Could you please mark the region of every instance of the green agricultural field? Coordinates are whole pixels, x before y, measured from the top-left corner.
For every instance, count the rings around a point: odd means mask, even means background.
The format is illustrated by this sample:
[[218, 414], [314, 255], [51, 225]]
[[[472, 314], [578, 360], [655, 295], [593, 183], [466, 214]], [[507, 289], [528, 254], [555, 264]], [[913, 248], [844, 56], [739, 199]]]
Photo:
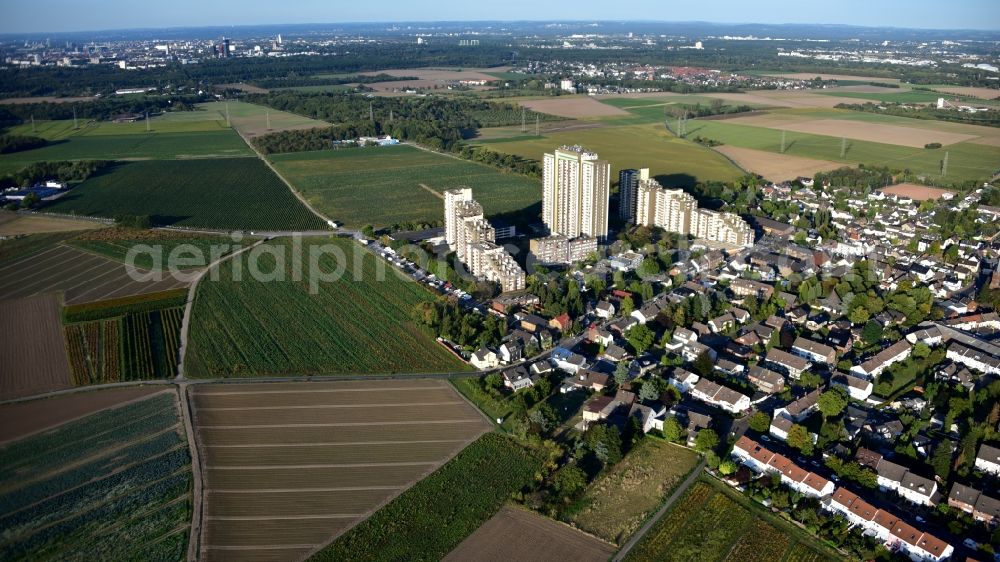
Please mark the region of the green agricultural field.
[[[840, 158], [841, 138], [787, 131], [785, 154], [831, 161], [852, 165], [860, 163], [906, 169], [933, 177], [940, 177], [942, 160], [946, 151], [949, 156], [947, 181], [978, 180], [989, 176], [1000, 167], [1000, 150], [994, 146], [964, 142], [950, 145], [943, 149], [935, 150], [848, 139], [846, 157]], [[696, 135], [716, 140], [730, 145], [779, 153], [781, 146], [781, 132], [775, 129], [735, 124], [727, 121], [697, 120], [688, 123], [688, 136]]]
[[134, 403], [97, 413], [0, 448], [0, 517], [5, 531], [0, 546], [0, 558], [7, 560], [183, 560], [186, 555], [191, 515], [192, 478], [189, 454], [179, 416], [177, 395], [166, 391]]
[[120, 215], [148, 215], [154, 224], [238, 230], [305, 230], [325, 228], [325, 224], [300, 203], [281, 180], [264, 163], [255, 158], [233, 158], [172, 161], [148, 161], [121, 163], [109, 171], [93, 177], [44, 209], [51, 212], [114, 218]]
[[842, 559], [834, 553], [813, 545], [819, 541], [806, 532], [774, 516], [717, 482], [705, 480], [696, 482], [677, 502], [671, 509], [628, 554], [625, 560], [629, 562], [662, 562], [698, 560], [708, 562], [766, 562], [784, 560], [788, 553], [799, 555], [809, 553], [816, 562], [834, 562]]
[[365, 560], [371, 562], [407, 560], [412, 561], [440, 560], [496, 513], [511, 494], [530, 483], [536, 471], [540, 470], [542, 461], [510, 438], [496, 433], [487, 433], [460, 453], [456, 457], [319, 552], [310, 560], [319, 561]]
[[228, 111], [230, 123], [244, 135], [251, 136], [277, 131], [321, 127], [327, 127], [331, 125], [326, 122], [250, 103], [232, 101], [228, 102], [212, 102], [200, 104], [197, 107], [218, 117], [224, 122]]
[[601, 476], [590, 485], [568, 518], [574, 525], [609, 542], [620, 543], [635, 533], [650, 514], [657, 509], [678, 484], [698, 465], [699, 457], [694, 451], [654, 438], [646, 438], [617, 465], [609, 472]]
[[657, 177], [666, 186], [691, 187], [697, 182], [710, 181], [734, 181], [743, 175], [742, 171], [720, 155], [709, 149], [676, 137], [669, 133], [662, 124], [643, 124], [639, 125], [604, 127], [544, 134], [540, 137], [524, 137], [513, 139], [473, 142], [494, 150], [540, 161], [543, 154], [565, 144], [580, 144], [596, 152], [611, 163], [613, 178], [617, 178], [618, 171], [625, 168], [650, 168], [651, 175]]
[[434, 222], [443, 220], [443, 191], [461, 186], [472, 186], [474, 198], [481, 203], [488, 215], [518, 211], [538, 203], [541, 197], [540, 183], [536, 180], [516, 174], [503, 173], [491, 167], [403, 145], [379, 148], [321, 151], [275, 155], [270, 157], [278, 171], [318, 210], [333, 219], [351, 226], [375, 225], [386, 226], [408, 222]]
[[[391, 373], [466, 371], [469, 367], [409, 321], [415, 306], [434, 297], [424, 286], [405, 279], [384, 261], [353, 241], [340, 238], [329, 239], [311, 238], [302, 242], [302, 281], [293, 280], [295, 242], [284, 238], [261, 247], [267, 250], [242, 253], [238, 261], [243, 280], [236, 280], [232, 263], [222, 264], [218, 280], [202, 279], [195, 297], [188, 355], [185, 360], [187, 374], [198, 377]], [[341, 266], [344, 273], [330, 282], [316, 278], [315, 294], [311, 294], [309, 256], [323, 248], [342, 255], [326, 253], [317, 259], [319, 273], [334, 272]], [[252, 263], [262, 272], [280, 271], [284, 280], [265, 281], [251, 279]], [[284, 267], [276, 267], [275, 253], [286, 256]]]
[[815, 90], [814, 93], [838, 97], [877, 101], [885, 103], [935, 103], [941, 96], [948, 97], [948, 95], [935, 92], [916, 90], [904, 90], [897, 92], [884, 92], [875, 93], [842, 91], [838, 90]]

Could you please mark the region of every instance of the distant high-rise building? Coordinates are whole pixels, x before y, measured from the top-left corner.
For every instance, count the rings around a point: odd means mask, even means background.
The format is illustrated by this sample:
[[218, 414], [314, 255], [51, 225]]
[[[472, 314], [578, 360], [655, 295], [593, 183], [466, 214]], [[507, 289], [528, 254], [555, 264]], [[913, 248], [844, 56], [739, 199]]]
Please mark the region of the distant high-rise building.
[[543, 176], [543, 202], [542, 217], [551, 234], [570, 237], [590, 236], [602, 241], [606, 240], [608, 228], [608, 206], [610, 186], [610, 163], [599, 159], [597, 154], [586, 150], [579, 146], [564, 146], [544, 155]]
[[619, 216], [621, 220], [627, 223], [636, 223], [636, 202], [638, 185], [640, 180], [645, 180], [649, 179], [649, 168], [644, 168], [639, 170], [633, 169], [624, 169], [620, 171], [619, 178]]
[[217, 47], [218, 53], [219, 58], [228, 58], [230, 54], [230, 39], [223, 37], [221, 41]]
[[660, 227], [667, 231], [703, 239], [745, 247], [753, 244], [754, 237], [752, 228], [736, 214], [699, 209], [694, 197], [680, 189], [665, 189], [655, 180], [647, 178], [638, 182], [636, 202], [636, 224]]

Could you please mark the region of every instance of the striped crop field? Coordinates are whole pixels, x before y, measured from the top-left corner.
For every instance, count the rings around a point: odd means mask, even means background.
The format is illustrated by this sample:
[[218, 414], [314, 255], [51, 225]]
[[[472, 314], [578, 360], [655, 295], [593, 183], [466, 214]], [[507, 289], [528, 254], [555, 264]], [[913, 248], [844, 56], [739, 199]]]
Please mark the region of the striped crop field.
[[[399, 275], [379, 257], [349, 239], [312, 239], [302, 241], [303, 280], [294, 281], [294, 240], [275, 240], [239, 256], [239, 270], [227, 262], [221, 266], [217, 281], [207, 277], [199, 284], [194, 303], [189, 350], [185, 358], [185, 373], [194, 377], [248, 377], [270, 375], [310, 375], [352, 373], [433, 373], [462, 371], [469, 367], [410, 321], [413, 307], [434, 297], [425, 287]], [[325, 244], [341, 253], [325, 253], [317, 260], [318, 270], [331, 273], [342, 267], [344, 273], [332, 281], [316, 282], [314, 295], [308, 280], [308, 255]], [[263, 272], [282, 271], [282, 278], [268, 281], [250, 279], [251, 267]], [[276, 254], [287, 256], [282, 267], [277, 267]]]
[[198, 385], [192, 395], [196, 436], [205, 474], [205, 502], [200, 546], [201, 560], [297, 560], [320, 548], [431, 472], [490, 428], [484, 418], [444, 381], [426, 380], [317, 382]]

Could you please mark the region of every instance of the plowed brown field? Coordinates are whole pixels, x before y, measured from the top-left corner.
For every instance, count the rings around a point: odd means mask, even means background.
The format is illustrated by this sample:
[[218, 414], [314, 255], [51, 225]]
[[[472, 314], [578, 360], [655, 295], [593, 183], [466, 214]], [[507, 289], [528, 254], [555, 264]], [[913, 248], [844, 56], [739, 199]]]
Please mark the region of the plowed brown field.
[[465, 447], [490, 427], [481, 415], [444, 381], [422, 380], [385, 380], [318, 383], [258, 383], [196, 386], [191, 395], [205, 487], [204, 520], [200, 545], [202, 560], [251, 561], [298, 560], [362, 520]]

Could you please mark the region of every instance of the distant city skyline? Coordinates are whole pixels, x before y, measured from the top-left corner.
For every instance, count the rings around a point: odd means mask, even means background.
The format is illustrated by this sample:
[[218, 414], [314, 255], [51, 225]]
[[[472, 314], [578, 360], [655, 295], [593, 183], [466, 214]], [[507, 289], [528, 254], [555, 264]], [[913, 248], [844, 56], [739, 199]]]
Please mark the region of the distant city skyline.
[[7, 0], [1, 12], [0, 33], [50, 33], [148, 28], [376, 22], [489, 21], [633, 20], [638, 21], [704, 21], [722, 23], [803, 24], [837, 24], [879, 27], [952, 29], [1000, 30], [1000, 3], [995, 0], [889, 0], [841, 0], [822, 4], [797, 0], [766, 0], [750, 3], [739, 0], [717, 0], [710, 4], [689, 4], [671, 5], [655, 0], [639, 0], [623, 3], [598, 2], [594, 0], [554, 1], [543, 3], [520, 0], [508, 0], [500, 6], [455, 0], [441, 0], [430, 3], [394, 0], [366, 3], [347, 3], [306, 0], [278, 3], [260, 0], [197, 2], [190, 0], [177, 0], [168, 4], [137, 4], [120, 0], [103, 0], [98, 3], [63, 0]]

